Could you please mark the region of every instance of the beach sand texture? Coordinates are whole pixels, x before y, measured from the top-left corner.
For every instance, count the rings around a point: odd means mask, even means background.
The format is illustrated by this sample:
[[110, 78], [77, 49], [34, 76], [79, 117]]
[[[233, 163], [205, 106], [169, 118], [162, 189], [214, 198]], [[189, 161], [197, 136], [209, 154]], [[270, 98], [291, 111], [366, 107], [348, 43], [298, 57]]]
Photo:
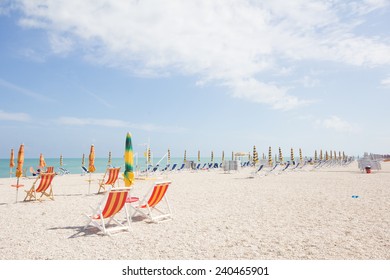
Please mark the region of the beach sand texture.
[[[390, 163], [382, 163], [382, 170], [367, 174], [360, 172], [355, 162], [346, 167], [332, 167], [311, 171], [286, 172], [282, 174], [263, 177], [248, 178], [253, 168], [248, 168], [226, 174], [221, 170], [172, 172], [165, 175], [172, 183], [168, 195], [174, 214], [174, 219], [165, 223], [151, 224], [140, 218], [133, 218], [132, 232], [121, 232], [109, 237], [94, 229], [82, 230], [88, 221], [82, 214], [91, 212], [89, 205], [95, 207], [103, 195], [88, 195], [88, 177], [75, 174], [55, 177], [53, 183], [55, 201], [31, 202], [21, 202], [34, 179], [21, 179], [24, 188], [19, 189], [19, 202], [15, 203], [15, 189], [9, 186], [16, 183], [16, 178], [0, 178], [0, 255], [2, 260], [66, 259], [70, 260], [123, 259], [205, 260], [244, 259], [301, 260], [305, 259], [326, 260], [390, 259]], [[136, 181], [132, 194], [142, 197], [154, 181]], [[102, 174], [93, 174], [92, 192], [97, 192], [97, 179], [101, 179]]]

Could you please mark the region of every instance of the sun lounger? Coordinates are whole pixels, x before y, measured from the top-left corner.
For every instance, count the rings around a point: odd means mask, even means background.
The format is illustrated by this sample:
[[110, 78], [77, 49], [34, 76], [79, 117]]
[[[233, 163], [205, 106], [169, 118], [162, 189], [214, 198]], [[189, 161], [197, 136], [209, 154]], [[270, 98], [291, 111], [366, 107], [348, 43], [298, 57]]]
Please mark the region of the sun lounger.
[[[106, 172], [101, 180], [99, 180], [99, 188], [98, 193], [101, 193], [101, 189], [103, 191], [107, 190], [104, 188], [108, 185], [114, 187], [115, 183], [118, 182], [118, 186], [119, 188], [118, 174], [119, 176], [120, 168], [108, 168]], [[108, 177], [106, 181], [105, 180], [106, 174]]]

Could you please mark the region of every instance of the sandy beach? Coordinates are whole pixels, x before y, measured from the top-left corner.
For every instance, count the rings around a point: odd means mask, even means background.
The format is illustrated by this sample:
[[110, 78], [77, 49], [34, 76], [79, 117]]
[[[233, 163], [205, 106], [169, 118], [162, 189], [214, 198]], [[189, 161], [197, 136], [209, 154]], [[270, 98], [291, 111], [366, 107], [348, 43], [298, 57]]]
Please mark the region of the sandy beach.
[[[16, 189], [9, 187], [16, 182], [15, 178], [0, 178], [0, 217], [1, 235], [0, 251], [2, 260], [34, 260], [55, 259], [76, 260], [117, 259], [212, 260], [235, 259], [304, 260], [308, 259], [321, 260], [390, 260], [390, 163], [382, 163], [382, 170], [368, 174], [362, 173], [355, 162], [348, 166], [323, 168], [315, 171], [306, 170], [262, 177], [248, 178], [254, 168], [243, 169], [238, 172], [225, 173], [221, 170], [172, 172], [164, 175], [164, 179], [172, 180], [172, 184], [167, 194], [174, 212], [174, 220], [158, 224], [147, 223], [144, 219], [135, 217], [132, 222], [132, 231], [106, 236], [94, 229], [82, 230], [88, 221], [82, 213], [91, 213], [89, 205], [94, 206], [102, 199], [102, 195], [88, 195], [88, 177], [75, 174], [54, 177], [53, 184], [55, 201], [31, 202], [22, 202], [26, 190], [31, 187], [34, 179], [21, 179], [24, 188], [19, 189], [18, 203], [15, 203]], [[153, 180], [137, 180], [133, 189], [133, 195], [142, 197], [149, 187], [153, 184]], [[97, 179], [101, 179], [103, 174], [92, 174], [91, 192], [97, 192]]]

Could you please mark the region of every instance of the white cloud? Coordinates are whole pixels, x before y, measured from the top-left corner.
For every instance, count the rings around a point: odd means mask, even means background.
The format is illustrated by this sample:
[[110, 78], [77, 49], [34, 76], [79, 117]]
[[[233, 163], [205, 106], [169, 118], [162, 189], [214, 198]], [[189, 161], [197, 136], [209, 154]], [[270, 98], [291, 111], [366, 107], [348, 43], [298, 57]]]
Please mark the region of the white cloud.
[[388, 77], [386, 78], [381, 81], [381, 85], [386, 88], [389, 88], [390, 90], [390, 77]]
[[78, 126], [97, 126], [123, 128], [132, 128], [146, 131], [175, 132], [181, 132], [186, 129], [180, 127], [164, 126], [157, 125], [151, 124], [139, 124], [131, 123], [126, 121], [115, 119], [105, 119], [87, 118], [65, 117], [60, 117], [55, 122], [61, 125]]
[[359, 127], [355, 124], [349, 123], [350, 122], [344, 120], [337, 116], [332, 116], [328, 118], [323, 120], [317, 120], [317, 124], [319, 124], [328, 129], [334, 130], [340, 132], [357, 132], [359, 131]]
[[5, 121], [13, 121], [24, 122], [28, 122], [32, 119], [31, 118], [28, 114], [24, 113], [13, 113], [7, 112], [0, 110], [0, 120]]
[[328, 61], [359, 66], [371, 67], [390, 64], [388, 38], [366, 37], [353, 33], [356, 27], [365, 23], [364, 14], [389, 6], [389, 1], [371, 0], [347, 2], [341, 1], [315, 0], [311, 1], [302, 0], [290, 1], [210, 0], [113, 1], [77, 0], [37, 1], [21, 0], [24, 17], [19, 22], [24, 27], [42, 28], [47, 30], [54, 53], [65, 54], [76, 48], [83, 51], [86, 59], [112, 67], [124, 68], [138, 75], [168, 75], [175, 73], [186, 75], [196, 75], [200, 80], [199, 84], [212, 83], [228, 86], [232, 96], [259, 103], [267, 104], [276, 109], [289, 109], [308, 103], [288, 93], [289, 89], [263, 78], [263, 74], [279, 74], [280, 69], [293, 69], [289, 66], [302, 61]]

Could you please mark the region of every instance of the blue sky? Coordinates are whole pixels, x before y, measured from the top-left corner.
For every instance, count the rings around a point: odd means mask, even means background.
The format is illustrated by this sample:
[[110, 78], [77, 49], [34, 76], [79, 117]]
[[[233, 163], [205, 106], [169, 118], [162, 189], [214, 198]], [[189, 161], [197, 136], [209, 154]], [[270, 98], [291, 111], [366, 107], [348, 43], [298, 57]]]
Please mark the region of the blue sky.
[[27, 157], [38, 157], [41, 152], [47, 157], [78, 157], [88, 152], [91, 144], [95, 144], [97, 156], [105, 157], [111, 150], [114, 157], [122, 157], [126, 132], [132, 132], [135, 151], [144, 150], [142, 144], [149, 141], [155, 156], [162, 156], [169, 147], [174, 156], [182, 156], [186, 148], [188, 156], [196, 156], [198, 149], [206, 157], [213, 151], [217, 156], [223, 149], [228, 155], [233, 151], [250, 151], [255, 144], [259, 153], [267, 152], [270, 145], [276, 153], [279, 146], [288, 155], [290, 148], [302, 148], [304, 155], [313, 155], [315, 149], [343, 151], [351, 155], [358, 155], [364, 152], [389, 153], [390, 139], [389, 121], [390, 117], [390, 0], [342, 1], [252, 1], [248, 0], [182, 1], [175, 0], [157, 1], [83, 1], [69, 0], [47, 1], [0, 1], [0, 132], [0, 158], [8, 158], [10, 149], [25, 143]]

